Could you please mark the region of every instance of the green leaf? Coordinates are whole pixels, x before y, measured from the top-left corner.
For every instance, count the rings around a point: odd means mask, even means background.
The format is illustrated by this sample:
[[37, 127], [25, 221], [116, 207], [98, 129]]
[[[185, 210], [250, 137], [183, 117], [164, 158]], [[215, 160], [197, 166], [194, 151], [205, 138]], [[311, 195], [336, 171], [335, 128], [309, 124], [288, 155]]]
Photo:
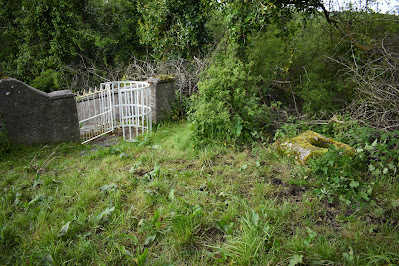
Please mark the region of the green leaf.
[[376, 147], [378, 143], [378, 141], [376, 138], [373, 143], [371, 145], [372, 147]]
[[145, 248], [144, 252], [141, 255], [140, 253], [138, 247], [136, 250], [137, 258], [135, 259], [137, 264], [137, 265], [142, 266], [140, 265], [144, 265], [144, 263], [148, 254], [148, 248]]
[[251, 217], [252, 223], [256, 226], [258, 226], [259, 222], [259, 215], [253, 210], [252, 209]]
[[391, 201], [391, 205], [394, 209], [395, 208], [399, 207], [399, 200], [393, 200]]
[[375, 168], [371, 163], [368, 167], [370, 171], [374, 171], [375, 169]]
[[317, 188], [313, 190], [315, 194], [320, 194], [323, 192], [318, 188]]
[[131, 241], [133, 245], [137, 245], [138, 244], [138, 240], [136, 236], [133, 235], [128, 238], [131, 240]]
[[293, 255], [290, 259], [289, 266], [295, 266], [295, 265], [303, 263], [303, 255], [300, 255], [297, 254]]
[[119, 155], [120, 160], [121, 159], [128, 157], [129, 157], [129, 155], [123, 152]]
[[359, 186], [359, 182], [357, 181], [352, 180], [350, 184], [350, 187], [355, 188]]
[[70, 221], [68, 221], [65, 225], [64, 224], [60, 231], [58, 235], [58, 237], [61, 237], [67, 233], [69, 228], [70, 224], [73, 220]]
[[366, 145], [364, 149], [369, 152], [373, 151], [375, 149], [373, 147], [367, 144]]
[[175, 200], [175, 196], [174, 191], [176, 190], [172, 189], [169, 194], [168, 197], [169, 200], [171, 201]]
[[121, 244], [121, 248], [123, 252], [123, 253], [132, 258], [134, 257], [132, 253], [123, 246]]
[[191, 213], [190, 218], [192, 218], [202, 213], [202, 208], [198, 207], [199, 208], [196, 208], [192, 214]]
[[102, 213], [97, 216], [97, 219], [100, 220], [105, 217], [109, 216], [115, 209], [114, 205], [113, 207], [107, 207]]
[[364, 200], [369, 201], [370, 201], [370, 200], [369, 196], [366, 192], [362, 191], [361, 190], [360, 195]]
[[339, 201], [340, 200], [348, 206], [351, 204], [351, 201], [345, 198], [344, 196], [340, 195], [339, 197]]
[[156, 237], [156, 233], [154, 234], [150, 234], [146, 236], [144, 243], [144, 245], [147, 245], [155, 241]]
[[234, 127], [234, 132], [236, 137], [240, 137], [243, 126], [242, 127], [241, 120], [239, 119], [237, 119], [235, 124]]
[[317, 235], [318, 234], [310, 229], [311, 228], [306, 227], [306, 229], [308, 233], [308, 237], [306, 239], [305, 237], [304, 244], [308, 247], [309, 247], [311, 242]]
[[102, 191], [108, 193], [106, 192], [115, 191], [117, 187], [117, 185], [115, 183], [110, 183], [112, 184], [102, 186], [100, 189]]
[[46, 198], [45, 197], [44, 195], [36, 195], [36, 197], [29, 202], [28, 205], [31, 205], [38, 201], [40, 201]]
[[388, 173], [388, 168], [386, 166], [383, 170], [383, 173], [384, 175]]

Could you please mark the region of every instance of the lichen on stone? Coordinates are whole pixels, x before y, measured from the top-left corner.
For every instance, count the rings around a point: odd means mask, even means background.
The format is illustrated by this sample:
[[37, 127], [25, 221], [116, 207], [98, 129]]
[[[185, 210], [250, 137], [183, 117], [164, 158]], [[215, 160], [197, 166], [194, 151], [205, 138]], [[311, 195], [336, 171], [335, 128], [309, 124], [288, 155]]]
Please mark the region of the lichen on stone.
[[308, 130], [296, 137], [289, 139], [278, 145], [277, 149], [279, 153], [290, 155], [294, 155], [296, 160], [301, 164], [305, 164], [309, 158], [317, 158], [326, 153], [331, 145], [338, 149], [343, 149], [346, 156], [354, 156], [356, 152], [354, 148], [348, 145], [326, 137], [316, 132]]

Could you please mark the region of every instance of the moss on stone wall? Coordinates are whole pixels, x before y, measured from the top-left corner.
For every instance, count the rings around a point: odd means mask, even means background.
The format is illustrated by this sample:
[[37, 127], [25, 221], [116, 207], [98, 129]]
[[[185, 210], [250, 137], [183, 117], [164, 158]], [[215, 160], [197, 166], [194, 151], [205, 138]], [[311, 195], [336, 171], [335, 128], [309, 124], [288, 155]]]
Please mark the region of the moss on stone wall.
[[158, 78], [160, 82], [170, 82], [175, 80], [175, 77], [174, 77], [170, 75], [157, 75], [159, 76], [155, 76], [155, 78]]

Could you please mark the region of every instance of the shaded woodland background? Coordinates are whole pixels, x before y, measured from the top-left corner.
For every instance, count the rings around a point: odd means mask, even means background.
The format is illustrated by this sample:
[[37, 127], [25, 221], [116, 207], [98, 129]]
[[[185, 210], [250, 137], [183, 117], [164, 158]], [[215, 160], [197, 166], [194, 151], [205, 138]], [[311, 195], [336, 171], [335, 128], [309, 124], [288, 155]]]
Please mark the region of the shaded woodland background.
[[[176, 116], [190, 116], [201, 138], [251, 138], [251, 132], [277, 127], [292, 117], [310, 117], [314, 119], [329, 119], [335, 114], [342, 114], [381, 129], [397, 129], [399, 124], [398, 74], [397, 69], [399, 46], [399, 24], [397, 15], [379, 13], [373, 10], [373, 1], [364, 1], [357, 5], [349, 5], [341, 11], [327, 12], [333, 2], [316, 0], [304, 1], [266, 1], [260, 0], [246, 1], [230, 0], [224, 1], [136, 0], [85, 0], [41, 1], [21, 0], [12, 1], [0, 0], [0, 64], [5, 76], [12, 76], [44, 91], [67, 89], [77, 91], [96, 86], [103, 81], [127, 79], [143, 80], [152, 75], [165, 74], [176, 76], [180, 103], [176, 108]], [[210, 112], [212, 116], [203, 117]]]

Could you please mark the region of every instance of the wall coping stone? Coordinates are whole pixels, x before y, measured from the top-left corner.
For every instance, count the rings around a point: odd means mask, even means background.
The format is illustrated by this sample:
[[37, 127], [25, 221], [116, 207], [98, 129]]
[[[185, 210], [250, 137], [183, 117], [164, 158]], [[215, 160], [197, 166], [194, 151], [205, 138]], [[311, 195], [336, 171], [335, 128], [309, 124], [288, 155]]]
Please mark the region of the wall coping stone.
[[55, 91], [48, 93], [48, 95], [51, 100], [55, 100], [67, 98], [74, 97], [74, 95], [72, 91], [70, 90], [58, 90], [60, 91]]

